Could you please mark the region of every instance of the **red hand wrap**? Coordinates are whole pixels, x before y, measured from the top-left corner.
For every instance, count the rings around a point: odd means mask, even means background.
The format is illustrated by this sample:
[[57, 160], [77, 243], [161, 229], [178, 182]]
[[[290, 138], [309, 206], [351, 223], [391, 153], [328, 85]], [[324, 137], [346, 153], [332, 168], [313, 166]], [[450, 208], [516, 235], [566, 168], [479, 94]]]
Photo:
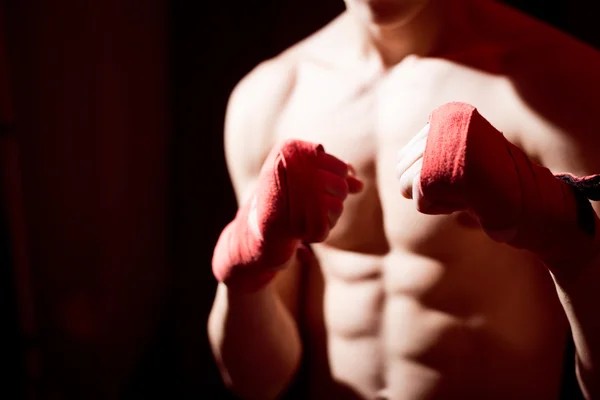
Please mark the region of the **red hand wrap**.
[[[212, 264], [215, 277], [222, 282], [252, 290], [257, 290], [269, 282], [276, 274], [276, 268], [287, 262], [293, 254], [301, 240], [312, 242], [323, 240], [328, 228], [327, 212], [317, 195], [321, 183], [316, 177], [318, 153], [324, 151], [321, 145], [289, 139], [279, 147], [273, 149], [262, 167], [257, 187], [252, 197], [239, 209], [235, 219], [223, 230], [214, 251]], [[259, 235], [250, 226], [249, 219], [254, 211]]]
[[599, 221], [590, 204], [576, 184], [568, 184], [568, 177], [582, 188], [586, 182], [598, 182], [598, 176], [578, 178], [567, 175], [555, 176], [546, 168], [532, 162], [525, 153], [511, 143], [470, 105], [459, 103], [449, 103], [435, 110], [430, 117], [430, 125], [419, 185], [420, 192], [428, 201], [457, 210], [468, 209], [478, 217], [483, 228], [493, 237], [500, 231], [515, 231], [505, 241], [512, 246], [533, 251], [549, 266], [583, 263], [598, 254], [600, 243], [598, 232]]

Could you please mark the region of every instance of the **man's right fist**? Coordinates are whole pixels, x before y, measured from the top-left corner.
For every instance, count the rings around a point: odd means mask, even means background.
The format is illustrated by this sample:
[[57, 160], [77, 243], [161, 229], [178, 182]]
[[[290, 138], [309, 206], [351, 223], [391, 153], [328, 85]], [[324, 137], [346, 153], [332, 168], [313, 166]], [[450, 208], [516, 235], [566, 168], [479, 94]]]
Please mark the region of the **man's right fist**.
[[293, 255], [300, 242], [311, 243], [323, 241], [342, 213], [344, 201], [349, 194], [362, 191], [363, 183], [354, 176], [349, 165], [324, 151], [321, 145], [295, 140], [288, 140], [271, 151], [261, 170], [257, 186], [252, 196], [239, 210], [235, 218], [222, 232], [214, 250], [212, 266], [215, 277], [229, 286], [235, 285], [248, 290], [257, 290], [269, 282], [276, 274], [277, 268], [285, 264]]

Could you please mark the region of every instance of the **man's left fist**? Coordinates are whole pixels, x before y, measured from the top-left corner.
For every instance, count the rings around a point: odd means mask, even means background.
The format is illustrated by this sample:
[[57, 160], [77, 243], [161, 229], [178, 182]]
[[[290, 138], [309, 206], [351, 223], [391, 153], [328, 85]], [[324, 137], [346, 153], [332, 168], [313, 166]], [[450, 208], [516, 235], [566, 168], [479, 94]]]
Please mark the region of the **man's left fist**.
[[434, 110], [427, 125], [400, 151], [396, 170], [403, 196], [413, 200], [418, 211], [427, 214], [448, 214], [456, 211], [467, 210], [478, 219], [483, 229], [492, 239], [535, 252], [547, 264], [578, 262], [596, 255], [600, 250], [598, 235], [598, 219], [586, 197], [562, 175], [560, 179], [544, 167], [533, 163], [525, 153], [511, 143], [470, 105], [462, 103], [449, 103]]

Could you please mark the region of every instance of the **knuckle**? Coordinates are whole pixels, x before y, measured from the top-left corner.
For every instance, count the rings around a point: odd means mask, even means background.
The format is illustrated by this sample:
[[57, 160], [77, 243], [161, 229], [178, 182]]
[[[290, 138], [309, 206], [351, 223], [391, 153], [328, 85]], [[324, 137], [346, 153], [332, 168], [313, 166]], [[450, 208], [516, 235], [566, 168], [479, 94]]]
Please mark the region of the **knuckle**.
[[282, 142], [281, 147], [294, 147], [297, 145], [298, 141], [297, 139], [293, 139], [289, 138], [287, 139], [286, 139]]
[[340, 179], [339, 188], [340, 195], [344, 200], [348, 197], [349, 193], [349, 186], [346, 180]]

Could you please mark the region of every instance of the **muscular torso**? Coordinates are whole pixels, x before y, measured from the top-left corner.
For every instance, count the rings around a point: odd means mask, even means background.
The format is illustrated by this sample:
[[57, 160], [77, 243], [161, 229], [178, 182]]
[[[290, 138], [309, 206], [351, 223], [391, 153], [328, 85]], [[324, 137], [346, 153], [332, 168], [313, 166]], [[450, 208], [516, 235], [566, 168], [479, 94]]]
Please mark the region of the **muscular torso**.
[[302, 315], [299, 321], [306, 338], [305, 349], [311, 399], [364, 399], [483, 398], [557, 398], [560, 385], [567, 326], [549, 273], [529, 254], [491, 241], [467, 214], [459, 213], [448, 216], [427, 216], [417, 213], [412, 202], [402, 197], [394, 174], [398, 150], [424, 126], [431, 110], [451, 100], [471, 103], [512, 142], [535, 156], [550, 145], [531, 131], [543, 131], [545, 118], [536, 113], [515, 89], [515, 83], [501, 71], [506, 55], [501, 45], [499, 52], [485, 51], [488, 72], [445, 59], [409, 57], [382, 75], [359, 74], [360, 68], [339, 69], [307, 57], [296, 60], [293, 87], [277, 120], [276, 139], [294, 138], [321, 143], [328, 152], [353, 165], [365, 185], [365, 191], [346, 200], [344, 213], [326, 241], [313, 246], [320, 265], [303, 272]]

